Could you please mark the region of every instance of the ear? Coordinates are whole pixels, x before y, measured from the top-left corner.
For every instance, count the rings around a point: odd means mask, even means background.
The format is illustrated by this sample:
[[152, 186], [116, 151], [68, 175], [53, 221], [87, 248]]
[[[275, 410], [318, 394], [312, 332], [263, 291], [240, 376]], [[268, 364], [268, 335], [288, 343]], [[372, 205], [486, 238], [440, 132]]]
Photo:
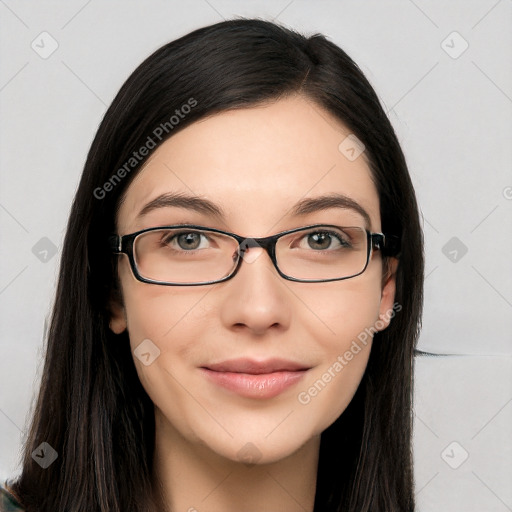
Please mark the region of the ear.
[[110, 319], [109, 326], [112, 332], [116, 334], [120, 334], [126, 330], [127, 326], [127, 322], [125, 310], [119, 299], [113, 298], [110, 300], [109, 307]]
[[391, 320], [394, 315], [394, 305], [396, 286], [396, 272], [398, 265], [398, 259], [396, 258], [388, 257], [383, 265], [384, 271], [382, 286], [381, 297], [379, 312], [379, 326], [382, 326], [379, 331], [386, 329], [389, 325]]

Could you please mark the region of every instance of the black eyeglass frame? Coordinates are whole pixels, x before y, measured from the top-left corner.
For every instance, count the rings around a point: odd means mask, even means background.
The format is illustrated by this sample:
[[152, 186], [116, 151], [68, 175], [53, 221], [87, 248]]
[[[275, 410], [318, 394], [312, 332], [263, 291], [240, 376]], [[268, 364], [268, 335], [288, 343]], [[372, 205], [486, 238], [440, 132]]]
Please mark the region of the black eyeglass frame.
[[[397, 256], [400, 249], [400, 240], [398, 236], [381, 233], [373, 233], [363, 227], [367, 235], [367, 251], [365, 267], [359, 272], [346, 277], [325, 279], [300, 279], [289, 276], [283, 273], [277, 264], [276, 249], [277, 241], [283, 236], [297, 232], [310, 230], [314, 228], [330, 228], [341, 229], [349, 227], [324, 224], [316, 224], [284, 231], [270, 236], [259, 238], [248, 238], [229, 232], [213, 228], [189, 224], [182, 224], [178, 225], [162, 226], [143, 229], [133, 233], [124, 235], [110, 235], [109, 240], [110, 249], [117, 254], [127, 254], [132, 271], [137, 280], [145, 283], [169, 286], [196, 286], [214, 284], [226, 281], [234, 277], [240, 268], [244, 252], [251, 247], [261, 247], [266, 251], [279, 275], [285, 279], [290, 281], [311, 283], [318, 282], [329, 282], [349, 279], [362, 274], [368, 266], [373, 250], [380, 250], [383, 256]], [[143, 277], [139, 272], [136, 264], [133, 250], [135, 241], [138, 236], [144, 233], [164, 229], [190, 229], [216, 233], [229, 236], [238, 242], [238, 261], [230, 274], [218, 280], [195, 283], [172, 283], [154, 280]], [[355, 226], [349, 226], [353, 228], [362, 228]]]

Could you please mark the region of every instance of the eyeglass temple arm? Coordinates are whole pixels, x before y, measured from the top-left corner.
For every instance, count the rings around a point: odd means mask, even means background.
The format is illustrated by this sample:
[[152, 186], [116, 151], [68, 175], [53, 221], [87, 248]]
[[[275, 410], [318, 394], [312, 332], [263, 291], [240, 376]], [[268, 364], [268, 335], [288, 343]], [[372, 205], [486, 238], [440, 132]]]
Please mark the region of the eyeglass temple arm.
[[376, 247], [381, 251], [384, 256], [397, 256], [400, 254], [401, 246], [401, 241], [399, 236], [393, 235], [386, 235], [381, 234], [372, 236], [372, 240]]
[[108, 239], [109, 246], [112, 251], [116, 253], [121, 253], [122, 251], [122, 237], [121, 237], [117, 235], [110, 235]]

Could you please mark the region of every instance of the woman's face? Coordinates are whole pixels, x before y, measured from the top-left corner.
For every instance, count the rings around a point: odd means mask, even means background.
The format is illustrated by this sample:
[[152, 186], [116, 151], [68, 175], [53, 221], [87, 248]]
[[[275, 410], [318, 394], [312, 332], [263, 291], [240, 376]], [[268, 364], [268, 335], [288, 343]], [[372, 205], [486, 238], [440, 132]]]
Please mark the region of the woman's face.
[[[118, 333], [127, 328], [134, 358], [140, 381], [156, 406], [157, 434], [166, 432], [229, 459], [271, 463], [289, 455], [317, 436], [339, 417], [353, 397], [367, 365], [373, 329], [387, 326], [394, 301], [394, 277], [383, 279], [383, 265], [379, 251], [375, 251], [365, 272], [351, 279], [321, 283], [291, 282], [280, 277], [266, 252], [259, 247], [251, 248], [234, 278], [221, 283], [198, 286], [164, 286], [144, 283], [134, 279], [127, 256], [120, 256], [119, 271], [124, 305], [113, 309], [111, 329]], [[322, 108], [298, 95], [263, 106], [220, 113], [183, 129], [160, 146], [128, 188], [116, 221], [120, 236], [151, 227], [188, 223], [229, 231], [248, 238], [265, 237], [285, 230], [315, 224], [365, 227], [373, 232], [380, 232], [379, 200], [364, 153], [359, 156], [350, 150], [349, 131]], [[197, 196], [215, 204], [223, 216], [162, 203], [141, 215], [144, 206], [165, 193]], [[298, 202], [334, 194], [347, 197], [367, 213], [367, 218], [356, 208], [331, 205], [300, 214], [293, 211]]]

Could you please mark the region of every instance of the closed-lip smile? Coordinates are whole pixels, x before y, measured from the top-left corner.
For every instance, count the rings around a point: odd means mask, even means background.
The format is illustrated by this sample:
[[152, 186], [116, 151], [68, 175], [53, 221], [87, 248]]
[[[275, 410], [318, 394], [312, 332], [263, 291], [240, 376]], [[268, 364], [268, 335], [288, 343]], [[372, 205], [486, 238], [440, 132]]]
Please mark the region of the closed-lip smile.
[[203, 366], [200, 369], [212, 382], [228, 390], [248, 398], [269, 399], [279, 395], [299, 381], [311, 367], [293, 361], [276, 358], [263, 360], [241, 358], [228, 360]]

